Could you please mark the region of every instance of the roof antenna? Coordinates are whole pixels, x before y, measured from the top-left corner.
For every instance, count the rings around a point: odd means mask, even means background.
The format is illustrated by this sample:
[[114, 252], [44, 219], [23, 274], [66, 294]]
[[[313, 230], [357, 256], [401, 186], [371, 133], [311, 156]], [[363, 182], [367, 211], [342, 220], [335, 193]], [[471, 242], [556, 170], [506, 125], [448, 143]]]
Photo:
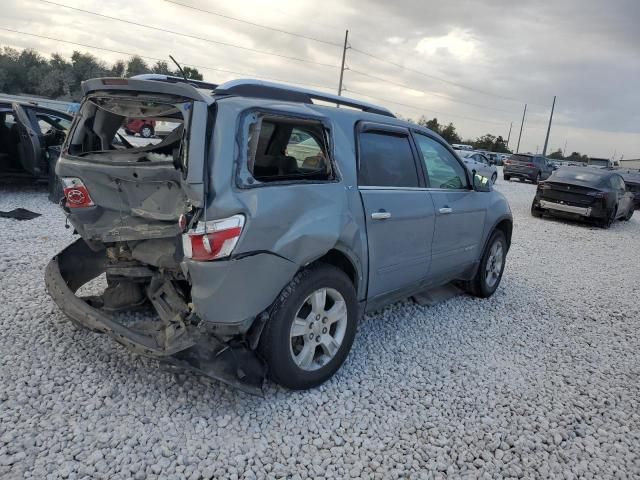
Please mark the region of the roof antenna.
[[188, 81], [187, 77], [184, 71], [180, 65], [171, 54], [169, 57], [174, 63], [177, 67], [182, 76], [185, 81]]

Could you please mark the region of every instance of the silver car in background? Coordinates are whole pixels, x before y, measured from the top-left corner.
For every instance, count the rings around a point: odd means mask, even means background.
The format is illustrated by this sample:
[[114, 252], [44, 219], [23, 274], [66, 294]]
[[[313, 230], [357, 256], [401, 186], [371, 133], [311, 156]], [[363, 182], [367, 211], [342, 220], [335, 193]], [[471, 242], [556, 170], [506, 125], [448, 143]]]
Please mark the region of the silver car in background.
[[470, 171], [474, 171], [479, 175], [491, 179], [492, 184], [497, 181], [497, 170], [496, 166], [491, 164], [490, 160], [482, 153], [473, 151], [462, 151], [458, 150], [457, 154], [463, 161]]

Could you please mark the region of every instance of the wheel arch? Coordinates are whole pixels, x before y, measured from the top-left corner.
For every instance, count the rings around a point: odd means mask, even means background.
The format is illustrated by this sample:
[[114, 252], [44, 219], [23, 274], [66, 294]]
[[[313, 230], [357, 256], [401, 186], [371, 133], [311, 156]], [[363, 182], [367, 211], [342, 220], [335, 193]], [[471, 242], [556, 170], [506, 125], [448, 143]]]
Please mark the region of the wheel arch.
[[319, 263], [329, 264], [343, 271], [349, 278], [351, 280], [358, 295], [360, 298], [360, 290], [363, 285], [362, 276], [362, 272], [358, 265], [359, 263], [354, 256], [338, 246], [336, 246], [328, 251], [305, 267]]

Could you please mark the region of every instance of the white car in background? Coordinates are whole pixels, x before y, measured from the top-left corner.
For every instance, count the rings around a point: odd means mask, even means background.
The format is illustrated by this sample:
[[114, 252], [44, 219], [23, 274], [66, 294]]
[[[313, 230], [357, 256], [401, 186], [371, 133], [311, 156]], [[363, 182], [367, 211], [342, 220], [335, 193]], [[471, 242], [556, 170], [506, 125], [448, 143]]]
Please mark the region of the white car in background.
[[470, 171], [475, 170], [477, 174], [490, 179], [492, 184], [496, 182], [498, 175], [496, 166], [491, 164], [488, 158], [483, 153], [472, 151], [462, 151], [458, 150], [457, 153]]

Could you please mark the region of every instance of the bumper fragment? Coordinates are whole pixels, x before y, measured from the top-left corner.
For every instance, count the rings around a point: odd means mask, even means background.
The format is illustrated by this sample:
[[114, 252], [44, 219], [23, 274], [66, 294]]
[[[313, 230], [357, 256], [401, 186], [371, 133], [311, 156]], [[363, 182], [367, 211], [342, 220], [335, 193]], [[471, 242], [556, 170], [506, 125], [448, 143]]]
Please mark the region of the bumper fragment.
[[150, 300], [159, 315], [158, 321], [140, 328], [133, 328], [117, 322], [110, 313], [91, 305], [75, 294], [80, 287], [105, 272], [107, 259], [104, 251], [92, 251], [83, 240], [79, 239], [59, 253], [50, 261], [45, 270], [45, 282], [48, 293], [61, 310], [75, 323], [94, 331], [104, 333], [136, 353], [212, 377], [252, 394], [260, 394], [266, 375], [266, 366], [255, 352], [240, 342], [228, 343], [212, 335], [205, 322], [192, 323], [176, 317], [171, 318], [160, 306], [176, 302], [161, 288], [149, 290]]

